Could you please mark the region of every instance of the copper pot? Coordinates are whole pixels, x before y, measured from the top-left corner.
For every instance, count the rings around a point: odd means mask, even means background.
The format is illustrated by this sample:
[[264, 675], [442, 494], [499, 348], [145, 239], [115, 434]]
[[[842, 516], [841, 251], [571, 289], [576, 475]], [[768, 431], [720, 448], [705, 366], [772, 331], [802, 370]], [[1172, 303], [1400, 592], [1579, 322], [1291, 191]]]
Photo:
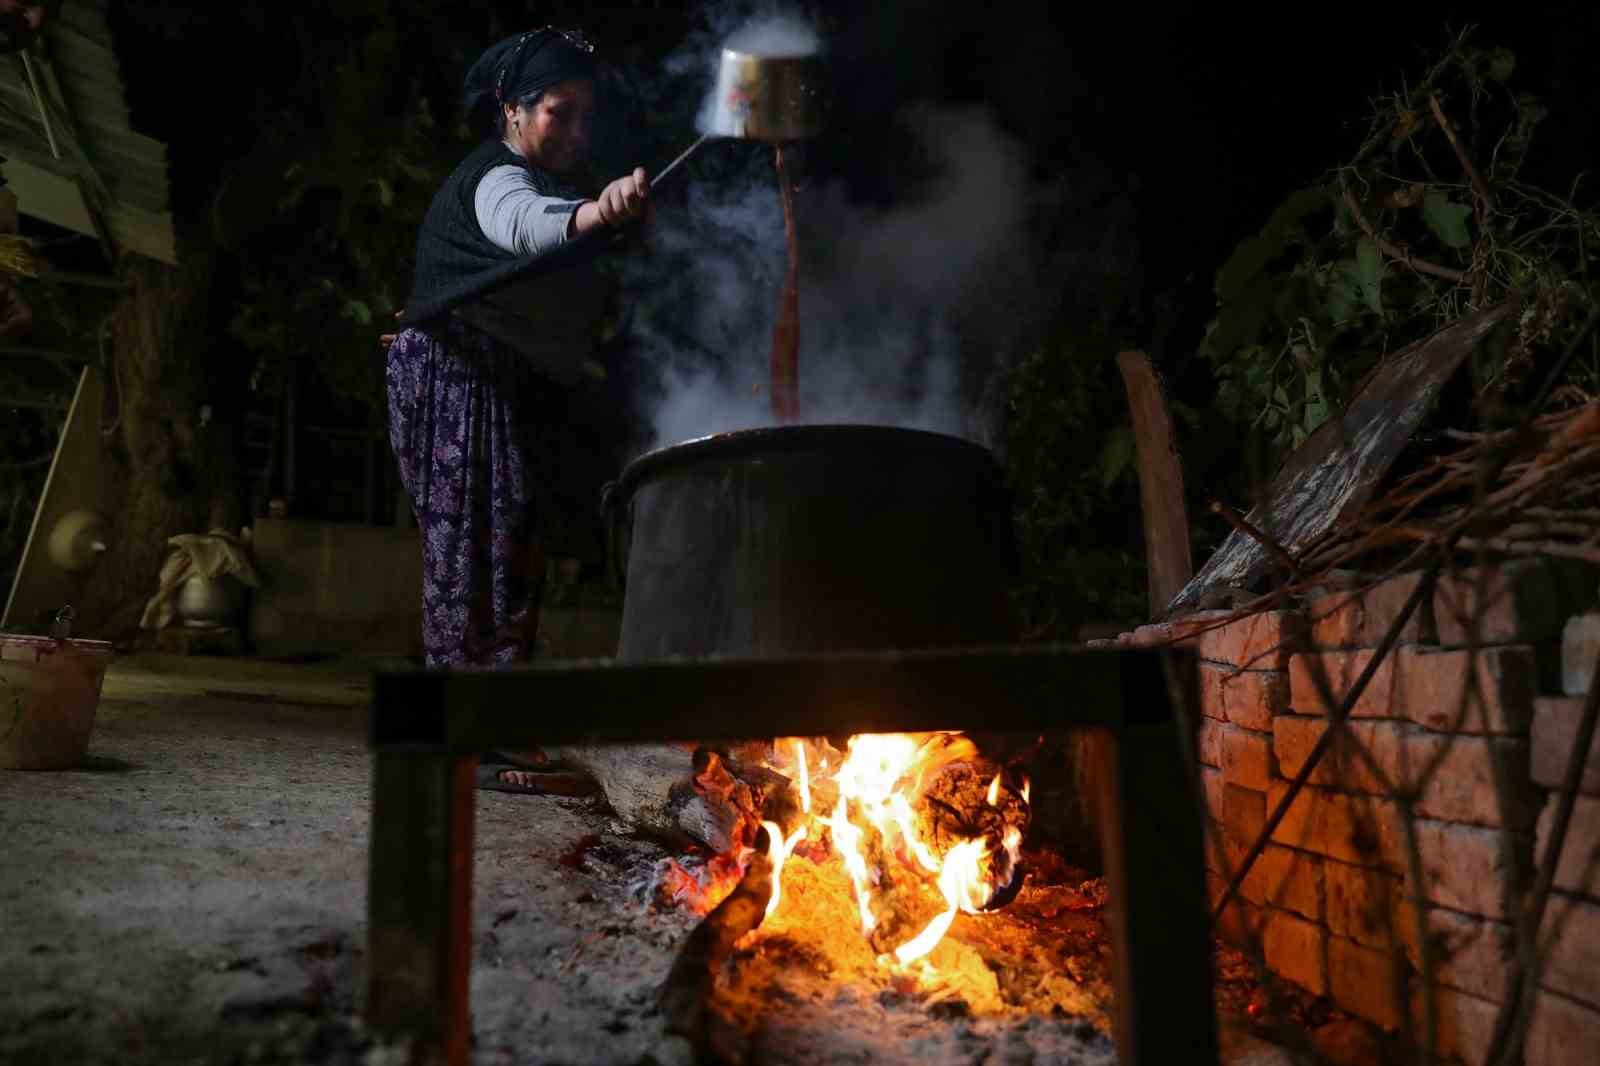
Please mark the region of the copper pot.
[[712, 136], [774, 142], [803, 140], [819, 135], [825, 124], [824, 64], [821, 54], [798, 56], [767, 56], [723, 48], [711, 118], [705, 131]]

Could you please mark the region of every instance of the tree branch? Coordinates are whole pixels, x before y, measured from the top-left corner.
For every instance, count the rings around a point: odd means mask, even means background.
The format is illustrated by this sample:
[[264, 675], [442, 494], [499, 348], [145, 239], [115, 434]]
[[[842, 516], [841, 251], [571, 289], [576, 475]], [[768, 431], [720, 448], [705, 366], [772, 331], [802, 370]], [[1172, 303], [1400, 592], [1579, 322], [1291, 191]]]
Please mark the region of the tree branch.
[[1444, 266], [1412, 256], [1409, 252], [1380, 235], [1374, 226], [1365, 217], [1341, 173], [1340, 183], [1344, 199], [1359, 226], [1377, 245], [1384, 254], [1416, 271], [1461, 284], [1467, 282], [1467, 274], [1462, 271]]
[[1479, 198], [1480, 211], [1479, 216], [1480, 222], [1489, 213], [1494, 210], [1495, 204], [1493, 192], [1458, 137], [1453, 125], [1445, 114], [1436, 94], [1429, 94], [1429, 103], [1436, 121], [1448, 139]]

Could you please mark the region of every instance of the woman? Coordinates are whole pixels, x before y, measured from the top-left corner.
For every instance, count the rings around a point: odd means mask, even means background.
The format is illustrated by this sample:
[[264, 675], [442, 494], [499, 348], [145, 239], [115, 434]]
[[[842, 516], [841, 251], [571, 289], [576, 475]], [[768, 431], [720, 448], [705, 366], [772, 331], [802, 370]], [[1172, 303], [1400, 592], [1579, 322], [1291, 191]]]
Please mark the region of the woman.
[[491, 135], [465, 159], [437, 192], [419, 231], [413, 287], [399, 332], [388, 346], [387, 375], [391, 441], [421, 530], [423, 549], [423, 635], [427, 666], [489, 665], [528, 659], [536, 629], [541, 558], [535, 542], [526, 444], [533, 400], [544, 390], [576, 381], [587, 353], [585, 338], [558, 334], [552, 309], [599, 290], [592, 278], [558, 251], [581, 233], [626, 225], [646, 212], [649, 183], [642, 168], [609, 184], [593, 199], [582, 197], [568, 181], [586, 156], [595, 95], [593, 50], [578, 33], [545, 29], [510, 37], [487, 50], [466, 75], [468, 117]]

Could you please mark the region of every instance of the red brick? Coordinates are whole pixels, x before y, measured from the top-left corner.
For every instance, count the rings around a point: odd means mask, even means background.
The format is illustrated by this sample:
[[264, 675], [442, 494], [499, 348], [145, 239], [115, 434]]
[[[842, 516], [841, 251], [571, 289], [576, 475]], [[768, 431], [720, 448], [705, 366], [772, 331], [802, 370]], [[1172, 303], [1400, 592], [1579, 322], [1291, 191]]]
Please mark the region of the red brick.
[[[1214, 927], [1217, 936], [1225, 942], [1236, 947], [1253, 950], [1259, 944], [1261, 916], [1259, 907], [1244, 898], [1242, 892], [1235, 895], [1223, 912]], [[1219, 901], [1228, 881], [1226, 877], [1213, 873], [1207, 873], [1208, 898], [1212, 907]]]
[[1230, 666], [1201, 662], [1199, 668], [1200, 703], [1204, 716], [1257, 731], [1268, 731], [1273, 716], [1286, 713], [1289, 701], [1288, 672], [1280, 670], [1238, 670]]
[[1265, 908], [1262, 938], [1266, 964], [1273, 972], [1319, 995], [1327, 993], [1327, 930], [1323, 927], [1284, 910]]
[[[1368, 763], [1357, 755], [1354, 746], [1359, 743], [1371, 750], [1371, 727], [1380, 723], [1347, 721], [1344, 733], [1333, 743], [1312, 772], [1309, 783], [1363, 792], [1382, 792], [1381, 783], [1371, 772]], [[1280, 775], [1288, 781], [1297, 776], [1327, 727], [1326, 719], [1300, 716], [1281, 716], [1273, 722], [1273, 748]]]
[[[1565, 891], [1600, 897], [1600, 799], [1580, 796], [1576, 801], [1566, 832], [1554, 882], [1555, 887]], [[1546, 804], [1539, 818], [1537, 828], [1537, 859], [1542, 863], [1549, 847], [1549, 840], [1557, 809], [1557, 801], [1553, 796]]]
[[[1269, 883], [1263, 855], [1253, 865], [1239, 886], [1238, 896], [1252, 904], [1259, 905], [1268, 900]], [[1223, 837], [1220, 842], [1222, 855], [1216, 872], [1225, 882], [1230, 880], [1240, 867], [1250, 844]]]
[[[1509, 916], [1512, 901], [1518, 897], [1527, 877], [1528, 856], [1514, 852], [1507, 854], [1503, 845], [1505, 831], [1419, 819], [1415, 823], [1424, 882], [1423, 897], [1446, 907], [1467, 913], [1499, 918]], [[1511, 848], [1521, 849], [1524, 838], [1513, 837]]]
[[1224, 790], [1225, 784], [1221, 770], [1202, 765], [1201, 770], [1202, 789], [1207, 813], [1217, 825], [1221, 826], [1224, 808]]
[[1226, 782], [1265, 793], [1272, 779], [1271, 734], [1250, 731], [1226, 724], [1222, 736], [1222, 767]]
[[1600, 903], [1554, 892], [1549, 900], [1541, 942], [1549, 941], [1550, 947], [1542, 982], [1545, 987], [1600, 1009]]
[[1195, 650], [1201, 659], [1249, 670], [1281, 670], [1285, 668], [1288, 656], [1304, 647], [1304, 616], [1296, 611], [1269, 611], [1235, 617], [1227, 611], [1208, 611], [1192, 614], [1171, 622], [1142, 626], [1127, 636], [1125, 643], [1146, 647], [1170, 644]]
[[[1437, 983], [1497, 1002], [1505, 995], [1504, 983], [1514, 951], [1511, 925], [1439, 908], [1429, 908], [1427, 916], [1428, 931], [1433, 950], [1434, 979]], [[1414, 911], [1409, 903], [1401, 903], [1396, 912], [1396, 928], [1412, 966], [1421, 973], [1422, 961]]]
[[[1585, 697], [1574, 697], [1550, 697], [1536, 700], [1531, 731], [1531, 775], [1534, 782], [1547, 788], [1558, 789], [1563, 785], [1568, 760], [1576, 743]], [[1579, 791], [1591, 795], [1600, 795], [1600, 730], [1597, 730], [1590, 747], [1583, 775], [1580, 779]]]
[[1406, 986], [1411, 968], [1402, 951], [1370, 948], [1340, 937], [1329, 937], [1327, 943], [1329, 990], [1332, 997], [1342, 1008], [1388, 1029], [1399, 1029], [1405, 1020], [1408, 999]]
[[1562, 631], [1560, 651], [1561, 661], [1561, 686], [1564, 693], [1574, 696], [1585, 695], [1594, 679], [1595, 665], [1600, 652], [1600, 613], [1591, 611], [1571, 618], [1566, 623]]
[[1490, 568], [1482, 601], [1478, 599], [1479, 570], [1471, 568], [1440, 577], [1434, 593], [1433, 611], [1439, 644], [1447, 646], [1465, 646], [1468, 641], [1468, 629], [1473, 616], [1481, 610], [1480, 645], [1540, 642], [1558, 637], [1569, 615], [1588, 606], [1594, 600], [1597, 572], [1590, 566], [1569, 560], [1527, 559]]
[[1266, 816], [1266, 793], [1230, 784], [1226, 784], [1224, 789], [1222, 822], [1225, 833], [1234, 841], [1248, 845], [1253, 844], [1265, 826]]
[[[1499, 1010], [1498, 1002], [1464, 993], [1449, 987], [1435, 987], [1434, 1004], [1437, 1021], [1438, 1049], [1441, 1054], [1457, 1056], [1468, 1066], [1487, 1066], [1486, 1058]], [[1414, 988], [1412, 995], [1412, 1014], [1414, 1031], [1421, 1035], [1425, 1019], [1420, 988]]]
[[[1420, 580], [1419, 572], [1397, 577], [1370, 587], [1331, 591], [1315, 598], [1306, 608], [1310, 645], [1315, 648], [1341, 649], [1377, 647]], [[1432, 639], [1431, 603], [1425, 602], [1408, 618], [1397, 638], [1400, 643], [1416, 643]]]
[[[1477, 685], [1481, 700], [1473, 700], [1462, 714], [1471, 653], [1410, 646], [1395, 648], [1382, 662], [1352, 708], [1351, 715], [1358, 718], [1401, 718], [1431, 729], [1472, 734], [1526, 732], [1539, 684], [1533, 649], [1522, 647], [1481, 648], [1477, 656]], [[1341, 699], [1354, 685], [1373, 653], [1367, 650], [1296, 655], [1290, 661], [1290, 706], [1296, 714], [1323, 715], [1326, 710], [1311, 672], [1314, 661], [1322, 664], [1335, 699]]]
[[1538, 997], [1528, 1031], [1524, 1054], [1524, 1066], [1587, 1066], [1594, 1061], [1596, 1044], [1600, 1044], [1600, 1011], [1548, 991], [1542, 991]]
[[[1332, 792], [1325, 789], [1306, 787], [1299, 793], [1272, 835], [1273, 842], [1359, 865], [1392, 865], [1397, 852], [1392, 847], [1392, 822], [1395, 816], [1393, 803], [1379, 798]], [[1269, 818], [1287, 793], [1288, 785], [1282, 781], [1274, 781], [1268, 795]]]
[[1200, 763], [1205, 766], [1220, 769], [1223, 764], [1223, 733], [1226, 725], [1209, 718], [1201, 717], [1198, 721], [1196, 732], [1197, 757]]
[[1304, 647], [1305, 633], [1304, 615], [1294, 611], [1273, 611], [1250, 615], [1219, 627], [1205, 630], [1198, 636], [1197, 649], [1200, 658], [1253, 670], [1281, 670], [1285, 668], [1288, 656]]
[[1312, 854], [1269, 844], [1258, 860], [1257, 865], [1262, 870], [1262, 893], [1264, 899], [1279, 908], [1292, 911], [1312, 921], [1322, 921], [1324, 892], [1322, 876], [1323, 860]]
[[[1481, 825], [1508, 825], [1522, 830], [1530, 829], [1537, 799], [1527, 780], [1527, 743], [1521, 739], [1444, 735], [1398, 721], [1350, 721], [1313, 772], [1310, 782], [1348, 790], [1383, 794], [1414, 791], [1414, 784], [1428, 771], [1427, 786], [1415, 799], [1415, 812], [1424, 817]], [[1274, 722], [1274, 752], [1281, 774], [1288, 780], [1298, 774], [1326, 727], [1325, 720], [1285, 715]], [[1497, 767], [1502, 780], [1496, 783]]]
[[1374, 948], [1385, 948], [1400, 939], [1400, 905], [1403, 895], [1401, 878], [1393, 872], [1328, 861], [1323, 870], [1327, 923], [1334, 934]]

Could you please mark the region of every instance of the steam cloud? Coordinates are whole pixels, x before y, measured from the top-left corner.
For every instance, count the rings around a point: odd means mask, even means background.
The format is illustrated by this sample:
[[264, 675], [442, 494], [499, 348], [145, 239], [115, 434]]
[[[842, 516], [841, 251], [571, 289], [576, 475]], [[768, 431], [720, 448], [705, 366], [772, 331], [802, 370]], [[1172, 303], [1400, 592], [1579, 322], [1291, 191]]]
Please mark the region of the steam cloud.
[[[917, 104], [904, 111], [900, 120], [928, 166], [898, 202], [887, 208], [855, 203], [840, 186], [810, 186], [796, 196], [800, 265], [799, 410], [806, 423], [865, 423], [940, 431], [989, 443], [975, 404], [985, 359], [1023, 329], [1033, 295], [1026, 237], [1031, 192], [1025, 153], [984, 111]], [[713, 433], [774, 424], [767, 390], [772, 333], [787, 261], [781, 202], [770, 147], [737, 143], [710, 146], [725, 172], [692, 182], [682, 203], [663, 204], [654, 217], [655, 255], [636, 260], [627, 276], [634, 346], [657, 379], [644, 404], [657, 447]], [[818, 41], [811, 28], [769, 13], [732, 31], [725, 19], [674, 56], [668, 67], [707, 90], [714, 79], [722, 44], [767, 55], [815, 51]]]

